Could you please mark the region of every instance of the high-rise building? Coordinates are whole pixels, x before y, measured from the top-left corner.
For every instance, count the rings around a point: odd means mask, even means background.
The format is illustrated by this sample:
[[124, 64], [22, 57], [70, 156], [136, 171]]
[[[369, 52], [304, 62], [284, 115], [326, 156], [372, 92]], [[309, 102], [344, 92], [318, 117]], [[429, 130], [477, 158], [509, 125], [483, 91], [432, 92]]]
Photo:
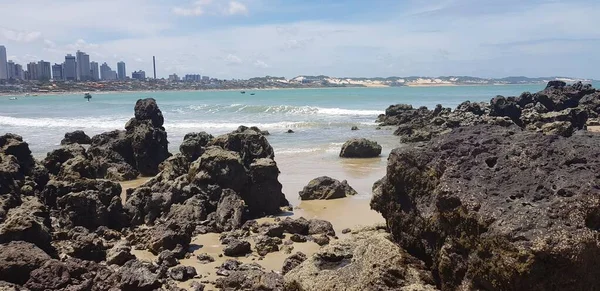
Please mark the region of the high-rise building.
[[201, 79], [201, 75], [197, 74], [188, 74], [184, 76], [184, 81], [189, 82], [199, 82]]
[[43, 60], [42, 60], [38, 62], [38, 76], [39, 80], [43, 80], [46, 81], [51, 79], [52, 77], [51, 73], [53, 71], [52, 70], [50, 62], [47, 62]]
[[77, 66], [76, 57], [71, 55], [72, 54], [67, 54], [69, 55], [65, 56], [65, 61], [63, 65], [64, 79], [64, 80], [69, 81], [76, 81], [77, 79]]
[[63, 64], [56, 64], [56, 63], [52, 66], [52, 70], [53, 80], [58, 81], [64, 80], [64, 75]]
[[28, 80], [37, 80], [39, 79], [38, 68], [38, 64], [34, 62], [31, 62], [27, 64]]
[[124, 62], [122, 61], [117, 63], [118, 79], [121, 80], [125, 80], [126, 78], [126, 66]]
[[7, 55], [5, 46], [1, 46], [0, 44], [0, 79], [8, 79], [8, 68]]
[[91, 75], [90, 64], [89, 55], [83, 52], [79, 51], [78, 50], [76, 54], [77, 62], [77, 80], [82, 81], [88, 81], [91, 79]]
[[96, 62], [92, 62], [90, 63], [91, 67], [91, 78], [93, 81], [97, 81], [100, 80], [99, 69], [98, 63]]
[[146, 78], [146, 76], [145, 71], [141, 70], [139, 71], [134, 71], [132, 74], [132, 79], [143, 80], [147, 79]]
[[12, 61], [8, 61], [7, 64], [7, 78], [10, 79], [18, 79], [16, 78], [15, 67], [15, 63]]
[[178, 82], [180, 79], [177, 74], [171, 74], [173, 75], [169, 75], [169, 81], [176, 82]]
[[15, 75], [15, 79], [17, 79], [21, 80], [25, 79], [24, 73], [22, 65], [18, 64], [15, 64], [14, 67]]
[[107, 63], [103, 63], [100, 68], [101, 75], [101, 79], [104, 80], [116, 80], [117, 78], [117, 73], [108, 66]]

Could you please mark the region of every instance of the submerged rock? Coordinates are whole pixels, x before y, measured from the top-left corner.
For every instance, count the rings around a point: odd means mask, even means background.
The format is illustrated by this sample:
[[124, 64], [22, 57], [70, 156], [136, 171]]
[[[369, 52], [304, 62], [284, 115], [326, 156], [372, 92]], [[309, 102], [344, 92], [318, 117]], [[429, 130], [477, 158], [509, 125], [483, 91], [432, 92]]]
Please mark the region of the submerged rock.
[[343, 145], [339, 155], [340, 157], [349, 158], [367, 158], [378, 157], [381, 153], [382, 147], [375, 142], [362, 138], [358, 139], [352, 139], [348, 141]]
[[370, 230], [357, 233], [351, 238], [335, 242], [322, 248], [307, 259], [302, 255], [297, 255], [286, 261], [284, 272], [288, 270], [284, 277], [286, 286], [292, 290], [357, 290], [437, 290], [433, 276], [427, 271], [423, 262], [414, 258], [396, 244], [389, 240], [389, 235], [382, 231]]
[[325, 176], [321, 176], [323, 177], [316, 178], [310, 181], [299, 194], [301, 200], [325, 200], [343, 198], [347, 196], [352, 196], [358, 193], [351, 187], [348, 184], [345, 180], [341, 182], [335, 179]]
[[597, 233], [600, 228], [600, 195], [597, 169], [600, 169], [600, 157], [596, 154], [600, 136], [591, 134], [578, 134], [568, 138], [488, 125], [461, 128], [435, 139], [420, 148], [400, 148], [393, 151], [389, 156], [387, 175], [375, 185], [371, 207], [383, 214], [395, 241], [415, 256], [423, 260], [439, 279], [440, 286], [445, 290], [466, 289], [525, 290], [575, 290], [600, 288], [599, 281], [600, 242]]

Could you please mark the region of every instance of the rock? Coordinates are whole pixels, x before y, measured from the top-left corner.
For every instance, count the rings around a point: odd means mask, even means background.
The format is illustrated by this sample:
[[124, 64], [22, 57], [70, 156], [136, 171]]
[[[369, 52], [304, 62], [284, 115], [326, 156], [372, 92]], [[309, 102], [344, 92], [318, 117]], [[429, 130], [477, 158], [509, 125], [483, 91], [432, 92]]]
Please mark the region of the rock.
[[112, 272], [99, 266], [95, 263], [71, 258], [68, 258], [63, 262], [56, 260], [48, 260], [41, 266], [32, 272], [28, 281], [24, 286], [30, 290], [34, 291], [51, 290], [80, 290], [91, 289], [93, 285], [97, 288], [103, 288], [108, 289], [114, 286], [118, 287], [116, 278], [114, 278]]
[[251, 252], [251, 246], [249, 242], [235, 239], [232, 239], [227, 245], [224, 249], [224, 252], [225, 256], [234, 257], [244, 256], [245, 255]]
[[264, 135], [254, 130], [242, 126], [237, 130], [228, 134], [216, 137], [210, 144], [216, 146], [218, 146], [224, 149], [238, 153], [246, 168], [249, 168], [252, 163], [257, 159], [267, 158], [270, 159], [274, 159], [274, 152], [272, 147]]
[[205, 183], [218, 185], [223, 188], [228, 188], [240, 193], [247, 182], [246, 170], [238, 153], [236, 152], [225, 150], [219, 147], [208, 147], [203, 155], [197, 160], [191, 164], [188, 179], [192, 182], [198, 184]]
[[229, 272], [227, 277], [217, 278], [215, 286], [223, 290], [262, 290], [266, 291], [275, 290], [284, 290], [283, 277], [277, 273], [271, 272], [265, 272], [260, 266], [254, 265], [243, 265], [238, 268], [238, 270]]
[[345, 180], [341, 182], [335, 179], [325, 176], [321, 176], [323, 177], [316, 178], [310, 181], [299, 194], [301, 200], [325, 200], [343, 198], [347, 196], [352, 196], [358, 193], [351, 187], [348, 184]]
[[224, 231], [228, 231], [239, 228], [241, 227], [243, 220], [243, 215], [245, 206], [244, 202], [238, 194], [233, 191], [229, 189], [225, 189], [217, 206], [216, 213], [216, 223], [220, 230]]
[[128, 224], [128, 219], [125, 214], [122, 207], [120, 195], [110, 196], [104, 195], [103, 192], [90, 190], [81, 192], [74, 192], [58, 198], [57, 205], [59, 209], [59, 224], [64, 227], [83, 226], [89, 229], [94, 229], [100, 226], [106, 226], [116, 229], [120, 229]]
[[279, 251], [279, 247], [278, 245], [282, 244], [282, 240], [280, 238], [261, 235], [255, 238], [255, 246], [257, 253], [261, 256], [265, 256], [269, 253]]
[[9, 133], [2, 136], [0, 136], [0, 153], [7, 155], [11, 155], [15, 157], [19, 165], [19, 169], [21, 174], [25, 175], [29, 175], [31, 171], [35, 164], [35, 160], [34, 160], [28, 145], [28, 143], [24, 142], [21, 136]]
[[170, 223], [172, 224], [162, 224], [155, 226], [151, 231], [149, 235], [149, 239], [146, 246], [149, 251], [156, 255], [160, 254], [163, 250], [169, 250], [173, 251], [179, 248], [183, 248], [184, 251], [187, 251], [191, 238], [193, 229], [187, 226], [188, 225], [182, 226]]
[[165, 250], [160, 253], [157, 258], [157, 264], [161, 266], [169, 267], [173, 267], [179, 264], [179, 262], [174, 252], [173, 252], [169, 250]]
[[354, 131], [358, 130], [360, 129], [356, 126], [352, 126], [351, 130]]
[[285, 230], [283, 226], [279, 224], [275, 224], [273, 225], [269, 225], [264, 228], [263, 228], [261, 232], [265, 235], [271, 237], [276, 237], [280, 238], [283, 237], [284, 230]]
[[169, 277], [174, 280], [179, 281], [186, 281], [197, 276], [197, 273], [195, 268], [191, 266], [178, 266], [169, 270]]
[[572, 135], [574, 131], [574, 130], [571, 123], [570, 122], [562, 121], [556, 121], [558, 122], [549, 123], [542, 125], [541, 131], [545, 134], [559, 135], [561, 136], [568, 137]]
[[198, 159], [204, 153], [205, 149], [209, 143], [213, 140], [213, 136], [205, 132], [199, 132], [197, 133], [190, 133], [186, 134], [182, 143], [179, 148], [181, 153], [186, 157], [192, 162]]
[[279, 170], [275, 161], [269, 158], [260, 158], [251, 163], [249, 172], [250, 180], [250, 186], [247, 191], [242, 192], [242, 196], [247, 205], [250, 215], [259, 217], [269, 215], [275, 215], [281, 212], [280, 207], [290, 205], [282, 191], [282, 186], [278, 180]]
[[282, 269], [281, 273], [284, 275], [288, 273], [292, 270], [298, 266], [307, 259], [307, 257], [304, 253], [300, 252], [297, 252], [297, 253], [285, 259]]
[[[401, 290], [437, 290], [433, 277], [426, 269], [424, 263], [414, 258], [388, 239], [388, 235], [383, 232], [370, 231], [361, 233], [351, 238], [337, 242], [322, 248], [306, 260], [301, 254], [292, 261], [285, 260], [293, 267], [284, 276], [286, 286], [290, 288], [294, 286], [293, 290]], [[302, 260], [301, 264], [294, 266]]]
[[342, 230], [342, 234], [347, 234], [351, 232], [351, 229], [350, 228], [346, 228]]
[[363, 138], [357, 139], [356, 138], [348, 141], [343, 145], [341, 150], [339, 156], [345, 158], [368, 158], [377, 157], [381, 155], [382, 147], [375, 142]]
[[330, 242], [330, 238], [325, 235], [321, 234], [319, 235], [315, 235], [311, 236], [312, 241], [313, 241], [320, 246], [328, 245]]
[[0, 280], [21, 285], [25, 284], [29, 278], [31, 272], [38, 268], [47, 261], [52, 258], [42, 250], [30, 243], [21, 241], [15, 241], [10, 243], [0, 244]]
[[505, 116], [510, 118], [514, 122], [519, 125], [521, 123], [520, 119], [521, 115], [521, 110], [514, 98], [506, 98], [502, 96], [497, 96], [490, 101], [490, 116]]
[[215, 259], [211, 256], [206, 253], [203, 253], [196, 256], [197, 260], [202, 264], [207, 264], [215, 261]]
[[591, 134], [578, 134], [567, 138], [500, 127], [480, 125], [456, 130], [449, 134], [439, 137], [420, 148], [395, 149], [389, 157], [387, 175], [375, 185], [371, 207], [382, 214], [396, 242], [415, 256], [425, 262], [438, 278], [443, 290], [480, 288], [502, 290], [545, 290], [550, 289], [575, 290], [600, 288], [596, 279], [600, 272], [595, 266], [600, 258], [600, 242], [596, 233], [600, 227], [598, 179], [595, 169], [600, 163], [596, 149], [600, 136]]
[[219, 276], [227, 276], [233, 271], [237, 270], [242, 263], [239, 261], [231, 259], [227, 259], [219, 268], [216, 273]]
[[78, 157], [82, 157], [87, 160], [87, 156], [85, 148], [79, 144], [69, 144], [57, 149], [52, 151], [48, 153], [46, 157], [42, 162], [44, 166], [51, 174], [58, 175], [61, 170], [64, 163], [73, 158]]
[[312, 219], [310, 220], [309, 221], [309, 228], [308, 233], [309, 235], [320, 234], [324, 234], [330, 236], [335, 236], [335, 231], [332, 224], [328, 221], [317, 219]]
[[107, 179], [123, 181], [138, 178], [139, 172], [135, 167], [135, 162], [133, 150], [131, 142], [125, 131], [115, 130], [116, 131], [106, 132], [92, 137], [92, 143], [87, 153], [96, 169], [98, 177], [102, 177]]
[[285, 232], [288, 233], [293, 234], [308, 235], [309, 227], [309, 221], [302, 217], [301, 217], [297, 219], [293, 219], [289, 217], [285, 218], [287, 219], [282, 220], [279, 224], [283, 227]]
[[67, 234], [68, 240], [61, 242], [62, 248], [62, 252], [72, 257], [84, 260], [98, 262], [106, 260], [106, 255], [107, 247], [102, 239], [97, 234], [89, 232], [86, 228], [79, 226], [71, 228]]
[[115, 244], [112, 248], [107, 251], [106, 258], [106, 264], [111, 265], [115, 265], [122, 266], [127, 262], [136, 258], [135, 255], [131, 254], [131, 247], [126, 244], [126, 242], [122, 242]]
[[563, 81], [557, 80], [552, 80], [554, 81], [549, 81], [546, 87], [546, 89], [552, 88], [557, 89], [561, 89], [565, 87], [566, 85], [567, 84]]
[[119, 271], [120, 277], [120, 290], [155, 290], [161, 287], [162, 284], [156, 271], [151, 265], [135, 260], [131, 260], [124, 265]]
[[290, 236], [290, 240], [293, 242], [299, 243], [303, 243], [307, 241], [307, 237], [304, 235], [296, 234], [294, 234]]
[[190, 285], [190, 290], [195, 291], [204, 291], [205, 289], [205, 285], [201, 283], [196, 282], [192, 282]]
[[135, 115], [135, 119], [142, 121], [145, 120], [150, 120], [154, 127], [162, 127], [164, 123], [164, 118], [161, 111], [158, 106], [154, 98], [148, 98], [144, 99], [139, 99], [136, 103], [134, 109]]
[[51, 232], [50, 217], [45, 206], [39, 202], [39, 200], [33, 197], [26, 197], [21, 205], [10, 210], [4, 223], [0, 224], [0, 243], [7, 243], [13, 241], [24, 241], [34, 244], [39, 248], [49, 253], [53, 253], [53, 249], [51, 245]]
[[85, 132], [80, 130], [76, 130], [76, 131], [65, 133], [64, 139], [61, 141], [61, 145], [78, 144], [91, 144], [92, 140], [91, 139]]
[[288, 129], [286, 133], [291, 134], [289, 133], [294, 133], [294, 131], [290, 129]]
[[127, 138], [131, 141], [131, 145], [133, 154], [134, 167], [142, 176], [153, 176], [159, 173], [159, 165], [170, 156], [168, 148], [167, 132], [161, 127], [154, 127], [151, 121], [147, 120], [143, 121], [136, 119], [132, 119], [126, 124], [127, 133]]

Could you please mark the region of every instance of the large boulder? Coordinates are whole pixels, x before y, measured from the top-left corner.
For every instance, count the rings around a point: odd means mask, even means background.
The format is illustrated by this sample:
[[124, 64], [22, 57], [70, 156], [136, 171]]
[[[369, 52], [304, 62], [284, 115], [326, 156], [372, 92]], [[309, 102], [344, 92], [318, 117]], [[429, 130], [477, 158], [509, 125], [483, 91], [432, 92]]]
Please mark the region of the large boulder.
[[389, 234], [383, 231], [369, 230], [356, 233], [351, 238], [336, 242], [322, 248], [307, 259], [301, 255], [293, 260], [303, 262], [294, 267], [296, 263], [288, 262], [285, 277], [286, 286], [292, 290], [354, 290], [358, 291], [363, 290], [436, 290], [434, 278], [425, 268], [425, 264], [408, 253], [389, 239]]
[[128, 219], [123, 210], [120, 195], [105, 195], [105, 193], [98, 191], [89, 190], [81, 192], [72, 192], [57, 199], [57, 206], [59, 210], [59, 224], [63, 227], [70, 228], [76, 226], [82, 226], [90, 229], [94, 229], [100, 226], [107, 226], [111, 228], [120, 229], [128, 224]]
[[136, 179], [140, 172], [134, 167], [135, 161], [131, 140], [127, 136], [125, 131], [115, 130], [110, 132], [106, 132], [92, 137], [92, 143], [87, 152], [94, 165], [97, 170], [98, 177], [119, 181]]
[[326, 176], [322, 176], [312, 180], [305, 186], [303, 190], [299, 192], [301, 200], [325, 200], [343, 198], [347, 196], [352, 196], [358, 194], [345, 180], [341, 182], [335, 179]]
[[51, 243], [51, 235], [50, 216], [45, 206], [39, 202], [38, 198], [30, 197], [26, 197], [21, 205], [10, 210], [5, 221], [0, 224], [0, 243], [7, 243], [13, 241], [25, 241], [33, 244], [49, 253], [54, 252]]
[[148, 98], [144, 99], [139, 99], [136, 103], [134, 109], [134, 113], [135, 119], [142, 121], [143, 120], [150, 120], [154, 127], [162, 127], [164, 123], [164, 118], [161, 111], [158, 106], [154, 98]]
[[24, 142], [21, 136], [13, 134], [8, 133], [0, 137], [0, 153], [4, 153], [6, 155], [10, 155], [14, 156], [17, 160], [20, 166], [21, 174], [28, 175], [35, 164], [33, 157], [29, 148], [28, 143]]
[[168, 148], [167, 132], [161, 127], [155, 127], [151, 120], [140, 120], [133, 118], [126, 124], [127, 136], [131, 143], [133, 154], [134, 163], [133, 166], [144, 176], [153, 176], [159, 173], [159, 165], [170, 156]]
[[181, 153], [191, 161], [194, 161], [200, 157], [204, 152], [205, 148], [214, 137], [206, 132], [199, 132], [197, 133], [189, 133], [185, 135], [182, 143], [179, 148]]
[[348, 141], [343, 145], [339, 155], [340, 157], [349, 158], [368, 158], [377, 157], [381, 154], [382, 148], [377, 142], [371, 141], [364, 138], [356, 138]]
[[274, 159], [274, 151], [267, 139], [261, 132], [241, 125], [236, 131], [225, 135], [218, 136], [210, 142], [210, 145], [219, 146], [227, 150], [239, 153], [241, 160], [248, 169], [255, 159], [266, 158]]
[[396, 242], [418, 258], [426, 262], [444, 290], [469, 289], [508, 290], [576, 290], [600, 288], [600, 240], [598, 234], [600, 227], [600, 195], [597, 170], [600, 166], [600, 156], [596, 153], [600, 135], [578, 134], [568, 138], [488, 125], [462, 128], [433, 140], [421, 148], [397, 148], [389, 156], [386, 176], [375, 185], [371, 207], [382, 214]]
[[0, 244], [0, 280], [22, 285], [28, 281], [31, 272], [38, 268], [47, 261], [51, 259], [51, 257], [33, 244], [21, 241], [17, 241], [4, 244]]
[[224, 189], [218, 204], [215, 214], [216, 218], [215, 218], [218, 229], [222, 231], [228, 231], [240, 228], [243, 222], [245, 209], [245, 203], [237, 193], [229, 189]]
[[198, 184], [202, 183], [215, 184], [223, 188], [228, 188], [240, 193], [246, 184], [248, 179], [246, 174], [246, 170], [238, 153], [214, 146], [207, 148], [204, 154], [197, 160], [191, 164], [188, 179], [192, 182]]
[[91, 139], [84, 131], [80, 130], [76, 130], [76, 131], [65, 133], [64, 139], [62, 140], [61, 141], [61, 145], [78, 144], [91, 144], [92, 140]]
[[69, 144], [62, 147], [52, 151], [48, 153], [46, 157], [42, 162], [44, 166], [50, 173], [54, 175], [58, 175], [62, 168], [64, 163], [71, 159], [78, 157], [82, 157], [87, 159], [87, 156], [85, 148], [78, 144]]
[[250, 214], [254, 216], [274, 215], [280, 213], [280, 207], [290, 205], [282, 191], [282, 185], [278, 180], [279, 170], [275, 161], [269, 158], [256, 159], [250, 166], [249, 173], [250, 186], [242, 192], [242, 196], [248, 207]]

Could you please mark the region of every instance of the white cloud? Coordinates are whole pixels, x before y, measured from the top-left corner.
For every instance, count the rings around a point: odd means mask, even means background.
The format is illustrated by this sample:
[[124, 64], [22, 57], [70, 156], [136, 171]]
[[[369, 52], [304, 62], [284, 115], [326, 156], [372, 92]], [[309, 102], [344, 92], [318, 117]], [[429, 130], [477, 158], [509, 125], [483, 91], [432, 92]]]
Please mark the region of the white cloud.
[[42, 35], [42, 33], [38, 31], [20, 31], [7, 28], [3, 27], [0, 27], [0, 36], [5, 39], [10, 41], [21, 42], [32, 42], [38, 40]]
[[175, 15], [186, 16], [198, 16], [204, 14], [202, 7], [198, 6], [196, 7], [188, 8], [174, 7], [173, 9], [173, 13], [177, 14]]
[[260, 68], [269, 68], [270, 66], [268, 64], [261, 60], [257, 60], [254, 62], [254, 66]]
[[246, 6], [243, 4], [239, 2], [235, 1], [230, 1], [228, 5], [227, 14], [230, 15], [238, 15], [236, 14], [246, 15], [248, 14], [248, 10]]
[[242, 59], [239, 57], [233, 54], [228, 54], [224, 59], [225, 62], [230, 65], [239, 65], [243, 63]]

